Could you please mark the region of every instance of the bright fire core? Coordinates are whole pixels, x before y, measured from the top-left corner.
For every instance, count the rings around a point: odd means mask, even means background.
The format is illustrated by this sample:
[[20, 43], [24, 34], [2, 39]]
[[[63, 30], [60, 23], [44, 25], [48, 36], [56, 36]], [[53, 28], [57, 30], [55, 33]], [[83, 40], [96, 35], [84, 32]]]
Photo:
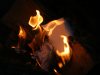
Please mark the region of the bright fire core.
[[[29, 21], [29, 25], [33, 27], [34, 29], [35, 30], [38, 28], [43, 21], [43, 17], [41, 16], [39, 11], [37, 9], [36, 12], [37, 13], [36, 16], [31, 16]], [[34, 27], [35, 27], [36, 28], [34, 28]]]
[[64, 39], [63, 40], [63, 41], [65, 45], [64, 46], [64, 52], [62, 52], [60, 53], [57, 49], [56, 53], [60, 56], [66, 56], [64, 55], [69, 54], [69, 46], [67, 41], [67, 37], [63, 35], [59, 36]]

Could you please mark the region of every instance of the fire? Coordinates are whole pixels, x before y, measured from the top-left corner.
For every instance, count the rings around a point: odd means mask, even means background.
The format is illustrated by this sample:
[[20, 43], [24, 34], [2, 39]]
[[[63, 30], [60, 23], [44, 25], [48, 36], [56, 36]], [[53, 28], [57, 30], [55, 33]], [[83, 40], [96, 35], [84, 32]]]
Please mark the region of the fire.
[[59, 61], [58, 65], [61, 69], [63, 66], [64, 65], [60, 62]]
[[[62, 68], [64, 63], [65, 66], [65, 60], [69, 60], [71, 56], [70, 46], [69, 45], [67, 39], [67, 35], [70, 34], [65, 32], [67, 32], [66, 29], [65, 25], [65, 21], [62, 17], [61, 19], [55, 20], [52, 21], [47, 24], [42, 26], [47, 32], [47, 33], [51, 40], [56, 50], [56, 54], [61, 57], [63, 63], [60, 62], [59, 64], [58, 62], [58, 66], [61, 68]], [[43, 21], [43, 17], [41, 16], [39, 11], [37, 9], [36, 12], [36, 16], [31, 16], [29, 21], [29, 25], [33, 27], [33, 30], [35, 30], [39, 29], [39, 33], [35, 36], [35, 40], [38, 40], [37, 42], [37, 44], [39, 40], [40, 43], [41, 37], [42, 35], [43, 37], [42, 32], [43, 32], [40, 26], [40, 25]], [[36, 60], [39, 65], [40, 66], [41, 66], [39, 62], [37, 61], [39, 60]], [[56, 71], [58, 70], [54, 69], [55, 72], [58, 72]], [[63, 43], [62, 41], [61, 37], [62, 39], [63, 37]], [[61, 51], [64, 50], [63, 52]], [[59, 43], [58, 41], [59, 39]]]
[[[54, 20], [43, 26], [43, 27], [47, 32], [51, 41], [52, 41], [52, 43], [56, 50], [56, 54], [61, 57], [62, 61], [62, 63], [58, 63], [58, 65], [61, 69], [63, 66], [64, 64], [65, 66], [65, 61], [69, 61], [71, 57], [71, 53], [72, 53], [69, 45], [67, 40], [67, 36], [72, 34], [69, 34], [71, 33], [66, 30], [67, 28], [69, 31], [68, 27], [66, 28], [67, 25], [64, 19], [62, 17], [61, 19], [55, 20]], [[63, 41], [62, 39], [63, 37]]]
[[15, 48], [15, 46], [10, 47], [13, 48]]
[[[36, 16], [31, 16], [29, 21], [28, 24], [34, 29], [32, 30], [37, 30], [38, 32], [38, 34], [34, 36], [36, 37], [32, 39], [34, 40], [28, 45], [32, 48], [33, 51], [34, 51], [33, 42], [36, 42], [35, 45], [36, 43], [38, 48], [38, 44], [40, 48], [41, 46], [42, 38], [43, 34], [42, 27], [41, 29], [40, 25], [43, 21], [43, 18], [40, 14], [39, 10], [36, 10]], [[34, 53], [34, 52], [33, 52], [33, 53]]]
[[49, 22], [47, 26], [46, 28], [45, 26], [46, 31], [49, 31], [48, 35], [50, 36], [55, 28], [56, 28], [57, 25], [60, 25], [65, 21], [63, 20], [58, 21], [60, 20], [55, 20], [50, 22]]
[[67, 39], [67, 37], [62, 35], [59, 37], [63, 38], [63, 41], [65, 45], [64, 46], [64, 52], [61, 52], [61, 54], [58, 50], [56, 51], [59, 56], [64, 56], [69, 54], [69, 47]]
[[37, 59], [36, 60], [37, 64], [41, 67], [41, 65]]
[[26, 39], [26, 34], [24, 29], [20, 26], [19, 35], [18, 34], [19, 38], [23, 37], [21, 38]]
[[65, 45], [64, 46], [64, 52], [62, 52], [60, 53], [57, 49], [56, 52], [58, 56], [61, 56], [63, 63], [62, 65], [62, 63], [59, 63], [58, 65], [61, 69], [63, 65], [64, 64], [65, 66], [65, 61], [66, 59], [70, 59], [69, 56], [70, 52], [69, 51], [69, 45], [67, 39], [67, 37], [63, 35], [59, 36], [64, 39], [63, 40], [63, 41]]
[[53, 69], [56, 74], [57, 72], [57, 70], [55, 69]]
[[40, 28], [40, 25], [43, 21], [43, 17], [41, 16], [39, 11], [37, 9], [36, 12], [37, 13], [36, 16], [31, 16], [29, 21], [29, 25], [33, 27], [35, 31], [39, 26]]

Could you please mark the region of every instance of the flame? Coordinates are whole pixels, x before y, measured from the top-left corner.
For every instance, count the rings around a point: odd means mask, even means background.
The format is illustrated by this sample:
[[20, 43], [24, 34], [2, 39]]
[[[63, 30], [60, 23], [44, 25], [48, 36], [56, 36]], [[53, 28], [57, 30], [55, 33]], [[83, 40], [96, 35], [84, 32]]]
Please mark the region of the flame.
[[64, 65], [60, 62], [59, 61], [58, 65], [61, 69], [63, 66]]
[[[42, 30], [40, 26], [40, 25], [43, 21], [43, 17], [41, 16], [39, 11], [37, 9], [36, 12], [37, 13], [36, 16], [31, 16], [29, 21], [29, 25], [33, 27], [34, 29], [32, 30], [35, 30], [39, 28], [40, 32], [40, 33], [35, 36], [35, 40], [36, 39], [40, 42], [39, 40], [41, 39], [42, 33], [41, 34]], [[60, 56], [61, 56], [61, 58], [63, 62], [63, 63], [58, 63], [58, 65], [61, 69], [63, 65], [64, 64], [65, 66], [65, 61], [66, 59], [70, 59], [69, 55], [70, 57], [70, 52], [68, 43], [67, 38], [67, 37], [63, 35], [65, 34], [66, 36], [65, 32], [62, 36], [62, 34], [60, 34], [60, 37], [63, 38], [64, 48], [64, 52], [61, 52], [60, 54], [59, 50], [56, 50], [57, 55]], [[50, 22], [46, 25], [43, 26], [43, 28], [47, 31], [49, 36], [51, 36], [52, 33], [55, 28], [59, 25], [64, 25], [65, 20], [62, 18], [61, 19], [55, 20], [54, 20]], [[39, 60], [36, 60], [39, 65], [41, 66], [39, 62], [37, 61]], [[56, 72], [57, 72], [55, 68], [54, 70]], [[62, 28], [64, 28], [63, 26]], [[46, 27], [45, 28], [45, 26], [46, 26]], [[38, 38], [39, 37], [41, 38]], [[62, 45], [62, 47], [63, 47], [63, 46]]]
[[[52, 43], [55, 46], [56, 49], [58, 49], [56, 50], [56, 54], [61, 57], [62, 60], [62, 63], [58, 63], [58, 66], [61, 68], [63, 67], [63, 65], [65, 65], [65, 60], [69, 61], [71, 56], [71, 51], [70, 51], [70, 47], [69, 47], [68, 41], [67, 41], [67, 35], [66, 34], [67, 32], [66, 32], [66, 28], [65, 28], [65, 20], [62, 18], [57, 20], [54, 20], [45, 25], [42, 27], [47, 31], [47, 33], [50, 36], [50, 39], [51, 39]], [[63, 52], [60, 52], [61, 51], [60, 44], [57, 45], [57, 43], [54, 43], [57, 42], [59, 40], [62, 43], [60, 38], [63, 38], [63, 43], [64, 43], [64, 45], [61, 44], [61, 46], [63, 48], [64, 51]], [[60, 36], [60, 38], [59, 39], [57, 38], [58, 40], [55, 39], [55, 38]], [[57, 29], [61, 27], [61, 29]], [[53, 30], [54, 30], [54, 34], [53, 34]], [[64, 29], [64, 30], [61, 30], [61, 29]], [[57, 30], [58, 32], [55, 32]], [[56, 36], [54, 37], [54, 36]], [[58, 25], [59, 25], [59, 26]], [[58, 27], [57, 26], [58, 26]], [[56, 28], [57, 27], [57, 28]], [[59, 47], [58, 47], [59, 46]]]
[[37, 64], [41, 67], [41, 65], [37, 59], [36, 60]]
[[[63, 35], [59, 36], [64, 39], [63, 40], [63, 41], [65, 45], [64, 46], [64, 52], [62, 52], [60, 53], [57, 49], [56, 52], [58, 56], [61, 56], [63, 63], [62, 65], [62, 63], [58, 63], [58, 64], [60, 68], [64, 65], [63, 64], [65, 65], [65, 61], [66, 57], [68, 60], [69, 58], [69, 45], [67, 39], [67, 37]], [[65, 56], [65, 58], [64, 57], [62, 56]]]
[[[37, 9], [36, 12], [37, 13], [36, 16], [31, 16], [29, 21], [29, 25], [33, 27], [34, 29], [35, 31], [39, 26], [40, 28], [40, 25], [43, 21], [43, 17], [41, 16], [39, 11]], [[35, 27], [36, 28], [34, 28], [34, 27]]]
[[33, 58], [33, 53], [30, 53], [31, 58]]
[[10, 47], [13, 48], [15, 48], [15, 46]]
[[26, 39], [26, 34], [24, 29], [20, 26], [19, 35], [18, 34], [19, 38], [23, 37], [21, 38]]
[[55, 69], [53, 69], [56, 74], [57, 72], [57, 70]]
[[30, 53], [31, 57], [33, 54], [34, 53]]
[[57, 25], [62, 25], [60, 24], [64, 23], [64, 20], [56, 20], [49, 22], [46, 28], [45, 27], [46, 31], [49, 31], [48, 35], [50, 36], [55, 28], [56, 28]]
[[64, 38], [63, 39], [64, 45], [65, 43], [64, 48], [64, 52], [61, 52], [61, 54], [58, 50], [56, 51], [59, 56], [63, 56], [67, 54], [69, 54], [69, 47], [67, 39], [67, 37], [62, 35], [60, 37]]

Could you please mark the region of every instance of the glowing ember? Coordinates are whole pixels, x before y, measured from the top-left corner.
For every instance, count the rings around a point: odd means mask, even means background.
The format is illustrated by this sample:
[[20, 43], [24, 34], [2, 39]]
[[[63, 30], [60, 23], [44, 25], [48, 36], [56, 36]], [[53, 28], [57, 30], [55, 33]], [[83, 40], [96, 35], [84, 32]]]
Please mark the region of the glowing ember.
[[37, 15], [35, 16], [31, 16], [29, 21], [29, 25], [33, 27], [35, 31], [37, 28], [38, 28], [43, 21], [43, 17], [41, 16], [39, 11], [37, 9], [36, 11]]
[[30, 53], [31, 57], [33, 54], [34, 53]]
[[13, 48], [15, 48], [15, 46], [10, 47]]
[[60, 63], [58, 63], [58, 65], [61, 69], [63, 66], [63, 65], [60, 61]]
[[55, 69], [53, 69], [56, 74], [57, 72], [57, 70]]
[[41, 67], [41, 65], [37, 59], [36, 60], [37, 64]]
[[26, 39], [26, 34], [24, 29], [20, 26], [19, 35], [18, 34], [19, 38], [23, 37], [21, 38]]

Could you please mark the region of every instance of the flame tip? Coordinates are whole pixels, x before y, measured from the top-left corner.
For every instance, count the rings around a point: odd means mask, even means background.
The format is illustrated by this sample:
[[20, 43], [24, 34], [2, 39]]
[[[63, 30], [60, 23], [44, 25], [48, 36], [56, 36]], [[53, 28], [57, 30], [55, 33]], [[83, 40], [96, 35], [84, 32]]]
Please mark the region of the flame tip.
[[53, 69], [56, 74], [57, 72], [57, 70], [55, 69]]
[[29, 21], [29, 25], [36, 28], [33, 29], [36, 30], [40, 25], [43, 21], [43, 18], [40, 14], [39, 10], [36, 10], [36, 14], [37, 12], [36, 16], [31, 16]]
[[20, 26], [19, 25], [20, 28], [19, 33], [18, 37], [19, 35], [19, 39], [21, 37], [25, 39], [26, 39], [26, 34], [24, 29]]

